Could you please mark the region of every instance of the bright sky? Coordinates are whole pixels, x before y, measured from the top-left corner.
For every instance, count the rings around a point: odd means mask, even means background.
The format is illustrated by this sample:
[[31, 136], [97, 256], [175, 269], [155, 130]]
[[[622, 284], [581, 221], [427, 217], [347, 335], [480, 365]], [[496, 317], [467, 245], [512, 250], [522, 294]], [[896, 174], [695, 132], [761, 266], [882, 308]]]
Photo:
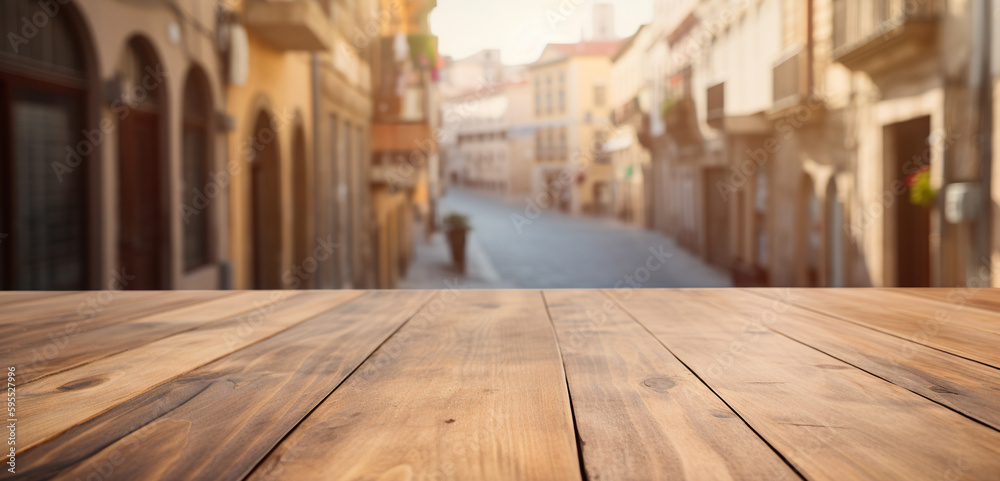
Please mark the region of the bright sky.
[[528, 63], [536, 60], [547, 43], [571, 43], [581, 40], [581, 30], [586, 39], [590, 39], [592, 28], [592, 6], [596, 3], [609, 3], [615, 6], [616, 35], [626, 37], [634, 33], [638, 27], [651, 21], [654, 0], [439, 0], [430, 17], [432, 32], [439, 37], [439, 49], [441, 53], [459, 59], [488, 48], [500, 48], [503, 63], [510, 65]]

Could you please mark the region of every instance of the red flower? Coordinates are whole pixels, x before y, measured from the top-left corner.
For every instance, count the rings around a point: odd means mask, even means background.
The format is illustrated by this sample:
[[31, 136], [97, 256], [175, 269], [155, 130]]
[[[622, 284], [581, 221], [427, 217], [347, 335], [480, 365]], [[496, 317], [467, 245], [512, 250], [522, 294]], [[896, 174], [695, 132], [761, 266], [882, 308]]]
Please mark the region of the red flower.
[[905, 177], [904, 182], [907, 186], [912, 188], [919, 182], [921, 175], [925, 174], [929, 174], [929, 166], [925, 165], [918, 170], [912, 173]]

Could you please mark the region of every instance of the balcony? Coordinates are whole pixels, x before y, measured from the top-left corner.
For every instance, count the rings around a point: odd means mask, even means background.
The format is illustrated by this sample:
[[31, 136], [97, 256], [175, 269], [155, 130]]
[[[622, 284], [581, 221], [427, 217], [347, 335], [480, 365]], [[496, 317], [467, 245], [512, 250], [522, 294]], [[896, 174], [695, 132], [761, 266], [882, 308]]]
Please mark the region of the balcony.
[[682, 146], [701, 146], [702, 138], [698, 123], [696, 106], [693, 97], [689, 95], [680, 96], [668, 96], [661, 109], [666, 129], [666, 135], [673, 139], [676, 143]]
[[784, 56], [773, 66], [773, 112], [779, 112], [799, 105], [801, 101], [810, 95], [810, 88], [807, 69], [809, 65], [803, 48], [799, 47]]
[[321, 51], [330, 49], [330, 34], [332, 27], [328, 15], [319, 2], [312, 0], [254, 0], [245, 2], [245, 20], [247, 28], [266, 42], [276, 48], [291, 51]]
[[[408, 57], [400, 62], [396, 55], [396, 42], [394, 37], [383, 37], [378, 41], [379, 47], [372, 74], [377, 79], [374, 88], [375, 121], [388, 123], [407, 122], [427, 122], [430, 118], [428, 87], [433, 83], [432, 74], [437, 64], [437, 37], [429, 35], [413, 34], [407, 36]], [[403, 89], [399, 88], [402, 81]]]
[[938, 32], [938, 0], [839, 0], [834, 2], [834, 59], [851, 69], [863, 71], [872, 74], [888, 71], [895, 67], [918, 58], [927, 56], [934, 48]]

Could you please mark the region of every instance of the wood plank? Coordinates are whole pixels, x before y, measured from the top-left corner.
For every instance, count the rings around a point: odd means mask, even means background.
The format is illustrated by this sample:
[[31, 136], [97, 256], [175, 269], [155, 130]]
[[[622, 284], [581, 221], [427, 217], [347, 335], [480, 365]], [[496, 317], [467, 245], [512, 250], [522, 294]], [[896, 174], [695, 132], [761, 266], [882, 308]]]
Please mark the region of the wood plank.
[[[219, 359], [127, 401], [18, 457], [19, 479], [85, 479], [109, 465], [116, 467], [103, 480], [172, 479], [242, 479], [285, 435], [427, 301], [434, 292], [372, 292], [246, 348]], [[126, 450], [141, 450], [142, 456], [121, 456]]]
[[[897, 302], [887, 302], [888, 292], [856, 289], [810, 289], [799, 290], [795, 304], [809, 309], [873, 328], [877, 330], [995, 367], [1000, 369], [1000, 334], [989, 332], [985, 327], [1000, 322], [998, 315], [955, 304], [952, 309], [941, 309], [935, 304], [927, 305], [909, 297]], [[764, 289], [757, 291], [774, 298], [776, 291]]]
[[[358, 296], [358, 292], [307, 292], [285, 299], [289, 294], [285, 292], [254, 291], [245, 293], [258, 296], [253, 303], [242, 297], [233, 297], [232, 311], [245, 313], [202, 325], [166, 338], [25, 384], [19, 388], [20, 411], [19, 448], [26, 450], [143, 392], [221, 357], [282, 331]], [[244, 310], [247, 306], [259, 308], [248, 312]]]
[[570, 406], [556, 340], [539, 291], [451, 291], [434, 300], [374, 354], [304, 421], [252, 472], [248, 479], [401, 480], [412, 479], [501, 480], [581, 480]]
[[95, 291], [91, 292], [81, 292], [63, 293], [57, 296], [44, 296], [6, 305], [0, 314], [0, 335], [7, 335], [24, 330], [24, 326], [34, 328], [41, 323], [78, 322], [88, 317], [92, 318], [108, 309], [113, 309], [141, 299], [156, 297], [156, 293], [139, 291]]
[[702, 291], [702, 296], [693, 296], [691, 291], [629, 291], [630, 298], [622, 300], [624, 306], [809, 480], [912, 479], [995, 479], [1000, 470], [1000, 433], [944, 407], [765, 328], [757, 319], [769, 317], [769, 309], [749, 317], [718, 306], [726, 297], [725, 291]]
[[891, 288], [886, 290], [919, 298], [936, 300], [948, 304], [961, 303], [991, 312], [1000, 312], [1000, 288], [980, 288], [976, 289], [966, 288], [922, 288], [918, 289], [908, 288]]
[[[976, 299], [983, 290], [967, 290], [961, 289], [945, 290], [943, 297], [929, 292], [921, 296], [903, 294], [899, 289], [846, 289], [843, 294], [846, 298], [863, 302], [871, 302], [877, 298], [877, 302], [888, 305], [902, 313], [926, 321], [934, 319], [936, 315], [943, 315], [946, 322], [972, 329], [979, 330], [994, 334], [1000, 334], [1000, 316], [994, 311], [984, 310], [974, 306], [969, 302]], [[824, 290], [825, 295], [834, 291]]]
[[[1000, 372], [993, 368], [855, 324], [833, 319], [823, 314], [793, 306], [769, 318], [766, 327], [841, 360], [969, 416], [1000, 430]], [[770, 309], [773, 303], [772, 298], [744, 291], [731, 291], [723, 298], [711, 295], [711, 301], [733, 313], [746, 317]], [[794, 297], [798, 291], [785, 291]]]
[[[68, 295], [74, 293], [67, 291], [6, 291], [0, 293], [0, 306], [10, 306], [14, 304], [49, 298], [50, 299], [55, 297]], [[3, 322], [2, 316], [0, 316], [0, 323]]]
[[49, 323], [11, 335], [8, 339], [13, 343], [4, 350], [3, 357], [12, 365], [17, 367], [20, 382], [27, 383], [122, 351], [140, 346], [199, 325], [253, 310], [252, 300], [260, 297], [256, 293], [212, 292], [160, 295], [109, 308], [96, 318], [83, 318], [78, 321], [72, 316], [68, 320]]
[[545, 296], [561, 347], [588, 478], [606, 480], [763, 480], [800, 479], [793, 470], [706, 386], [686, 368], [657, 340], [608, 298], [589, 291], [545, 291]]

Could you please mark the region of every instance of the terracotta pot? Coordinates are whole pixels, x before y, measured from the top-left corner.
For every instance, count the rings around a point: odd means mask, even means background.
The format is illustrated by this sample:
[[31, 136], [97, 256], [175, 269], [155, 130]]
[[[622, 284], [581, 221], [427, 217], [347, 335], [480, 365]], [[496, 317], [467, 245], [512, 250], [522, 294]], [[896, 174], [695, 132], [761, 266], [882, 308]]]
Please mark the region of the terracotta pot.
[[454, 229], [447, 232], [447, 239], [450, 247], [453, 264], [460, 273], [464, 274], [466, 265], [465, 259], [466, 257], [466, 247], [467, 229]]

